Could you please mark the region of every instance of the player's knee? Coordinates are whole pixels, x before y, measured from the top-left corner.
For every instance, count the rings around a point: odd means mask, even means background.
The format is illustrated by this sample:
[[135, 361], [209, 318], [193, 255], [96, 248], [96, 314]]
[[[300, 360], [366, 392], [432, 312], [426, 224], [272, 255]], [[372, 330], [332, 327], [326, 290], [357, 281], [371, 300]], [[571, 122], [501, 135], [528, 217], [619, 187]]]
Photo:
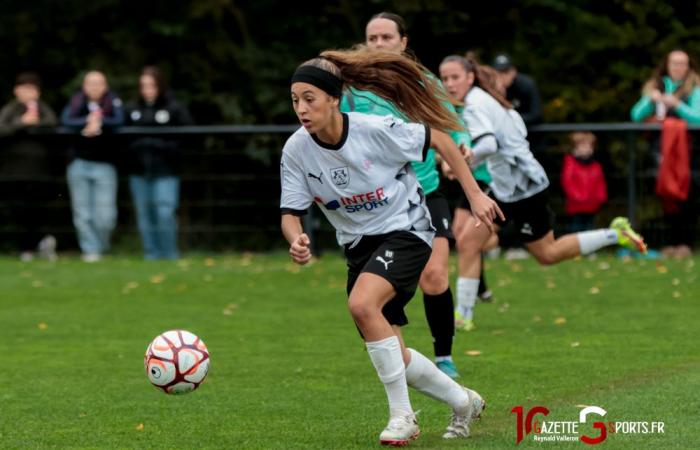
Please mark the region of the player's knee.
[[549, 266], [547, 265], [552, 265], [558, 262], [554, 254], [550, 252], [541, 252], [533, 255], [540, 265]]
[[366, 321], [370, 318], [377, 313], [377, 309], [372, 305], [366, 302], [352, 298], [348, 303], [348, 307], [351, 315], [357, 324], [362, 323]]
[[421, 277], [420, 286], [424, 293], [431, 295], [436, 295], [442, 293], [447, 289], [449, 281], [447, 270], [447, 268], [440, 266], [434, 266], [432, 267], [426, 267]]

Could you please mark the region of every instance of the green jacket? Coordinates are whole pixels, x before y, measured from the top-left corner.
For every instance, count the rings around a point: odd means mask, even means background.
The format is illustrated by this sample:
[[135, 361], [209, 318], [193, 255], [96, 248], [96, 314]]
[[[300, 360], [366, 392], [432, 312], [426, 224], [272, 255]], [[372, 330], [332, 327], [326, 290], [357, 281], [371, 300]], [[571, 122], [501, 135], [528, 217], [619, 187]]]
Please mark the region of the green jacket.
[[[407, 120], [406, 116], [392, 103], [371, 92], [349, 88], [341, 100], [340, 109], [343, 112], [351, 112], [351, 111], [380, 116], [389, 115]], [[426, 195], [438, 190], [440, 180], [436, 165], [435, 150], [430, 148], [426, 156], [425, 161], [412, 163], [412, 167], [416, 173], [418, 180]], [[460, 131], [452, 131], [449, 133], [453, 140], [458, 146], [462, 144], [470, 145], [471, 141], [466, 130]], [[449, 103], [444, 103], [448, 108], [457, 114], [453, 106]]]
[[[687, 98], [681, 99], [682, 101], [674, 110], [675, 114], [689, 123], [694, 124], [700, 123], [700, 87], [695, 87]], [[640, 122], [654, 114], [656, 106], [649, 95], [643, 95], [635, 105], [631, 108], [631, 119], [636, 122]], [[674, 92], [680, 87], [681, 82], [672, 80], [669, 76], [663, 76], [664, 88], [664, 92], [669, 94]]]

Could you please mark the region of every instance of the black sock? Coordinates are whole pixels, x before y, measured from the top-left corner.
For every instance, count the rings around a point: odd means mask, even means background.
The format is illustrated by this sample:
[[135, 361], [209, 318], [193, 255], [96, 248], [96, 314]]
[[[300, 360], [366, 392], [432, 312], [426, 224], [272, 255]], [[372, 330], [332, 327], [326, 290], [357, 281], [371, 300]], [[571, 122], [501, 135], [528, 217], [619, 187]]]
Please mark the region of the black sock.
[[442, 294], [434, 295], [429, 295], [424, 293], [424, 305], [426, 316], [433, 338], [434, 351], [436, 357], [451, 355], [452, 345], [455, 331], [454, 326], [454, 306], [452, 293], [449, 287]]
[[482, 253], [481, 260], [481, 267], [479, 279], [478, 296], [480, 296], [485, 292], [489, 289], [488, 288], [485, 277], [484, 268], [483, 254]]

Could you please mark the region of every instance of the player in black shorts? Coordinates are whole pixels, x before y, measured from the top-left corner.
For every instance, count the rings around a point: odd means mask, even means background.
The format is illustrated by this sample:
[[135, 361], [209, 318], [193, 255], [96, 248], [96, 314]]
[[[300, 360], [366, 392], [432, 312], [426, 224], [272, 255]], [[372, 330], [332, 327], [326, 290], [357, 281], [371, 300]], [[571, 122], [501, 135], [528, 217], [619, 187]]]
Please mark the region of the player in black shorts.
[[[282, 231], [290, 246], [290, 255], [296, 263], [304, 264], [310, 261], [309, 238], [303, 231], [299, 217], [315, 201], [336, 231], [338, 242], [344, 246], [348, 262], [348, 308], [365, 341], [367, 351], [384, 386], [389, 403], [390, 420], [380, 436], [381, 444], [404, 445], [419, 435], [419, 428], [408, 397], [408, 385], [449, 405], [454, 413], [445, 434], [445, 438], [467, 437], [472, 420], [480, 415], [485, 403], [479, 394], [458, 384], [436, 367], [434, 363], [415, 350], [405, 348], [399, 326], [407, 322], [402, 307], [415, 289], [421, 273], [429, 257], [434, 233], [422, 190], [409, 162], [422, 160], [431, 145], [450, 164], [469, 198], [474, 216], [481, 218], [481, 225], [489, 229], [496, 217], [503, 217], [496, 204], [479, 189], [457, 147], [443, 130], [458, 129], [460, 124], [435, 97], [435, 84], [424, 75], [418, 63], [400, 55], [360, 48], [346, 51], [329, 51], [301, 65], [292, 76], [291, 94], [295, 112], [303, 126], [288, 139], [283, 150], [281, 164], [281, 195]], [[344, 83], [383, 93], [402, 105], [406, 116], [416, 123], [407, 123], [391, 116], [383, 117], [340, 112], [339, 103]]]
[[[530, 150], [525, 126], [522, 119], [496, 87], [492, 70], [464, 57], [453, 55], [444, 59], [440, 66], [441, 78], [450, 95], [464, 102], [463, 118], [472, 138], [472, 147], [466, 154], [467, 161], [474, 167], [486, 162], [491, 179], [490, 194], [505, 213], [508, 220], [515, 223], [521, 240], [529, 252], [542, 264], [553, 264], [612, 245], [618, 244], [644, 252], [646, 248], [643, 238], [633, 231], [627, 219], [621, 217], [614, 220], [609, 228], [566, 235], [555, 239], [552, 227], [552, 214], [547, 201], [547, 191], [549, 181], [545, 172]], [[464, 286], [462, 293], [458, 293], [458, 304], [455, 316], [457, 320], [473, 307], [479, 282], [478, 278], [481, 266], [481, 252], [491, 240], [498, 239], [493, 231], [468, 225], [474, 222], [470, 216], [465, 227], [457, 238], [460, 260], [460, 280]]]

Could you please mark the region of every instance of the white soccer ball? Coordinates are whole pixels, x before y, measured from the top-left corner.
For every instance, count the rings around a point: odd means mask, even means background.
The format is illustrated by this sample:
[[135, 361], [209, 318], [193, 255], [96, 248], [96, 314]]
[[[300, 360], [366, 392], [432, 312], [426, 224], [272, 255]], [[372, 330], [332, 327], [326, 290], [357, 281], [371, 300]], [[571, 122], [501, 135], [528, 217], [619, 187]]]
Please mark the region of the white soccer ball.
[[146, 373], [150, 382], [156, 387], [169, 394], [184, 394], [195, 390], [204, 380], [208, 372], [210, 360], [207, 348], [203, 341], [196, 335], [184, 330], [172, 330], [163, 333], [154, 339], [147, 348], [144, 361]]

